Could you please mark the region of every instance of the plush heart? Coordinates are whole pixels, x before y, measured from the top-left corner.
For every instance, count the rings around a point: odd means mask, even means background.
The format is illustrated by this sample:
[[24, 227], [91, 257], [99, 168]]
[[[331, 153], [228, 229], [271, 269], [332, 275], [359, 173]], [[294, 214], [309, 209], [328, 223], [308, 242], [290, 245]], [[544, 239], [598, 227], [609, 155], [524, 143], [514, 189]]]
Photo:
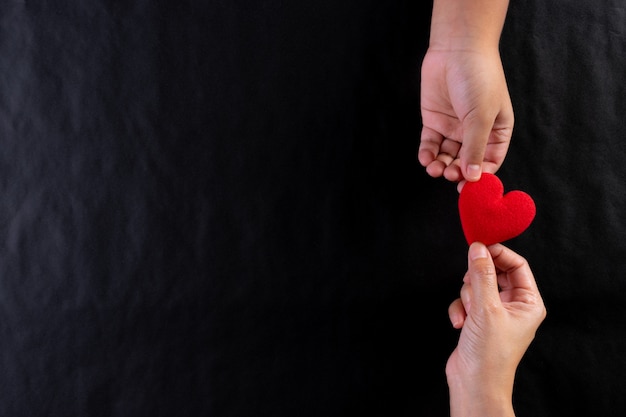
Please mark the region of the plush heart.
[[527, 194], [521, 191], [513, 191], [503, 194], [504, 189], [501, 181], [495, 174], [483, 173], [479, 181], [473, 182], [466, 182], [461, 190], [458, 203], [462, 228], [468, 244], [478, 241], [488, 245], [505, 241], [518, 236], [528, 228], [535, 217], [536, 209], [533, 199]]

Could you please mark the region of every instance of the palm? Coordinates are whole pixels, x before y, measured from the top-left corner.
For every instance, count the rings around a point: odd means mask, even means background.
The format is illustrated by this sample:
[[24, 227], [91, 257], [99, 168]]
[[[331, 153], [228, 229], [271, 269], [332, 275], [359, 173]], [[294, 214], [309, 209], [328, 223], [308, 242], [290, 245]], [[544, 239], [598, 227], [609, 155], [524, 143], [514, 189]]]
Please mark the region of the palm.
[[484, 171], [495, 173], [504, 160], [510, 141], [513, 125], [513, 112], [499, 56], [489, 56], [472, 52], [447, 52], [429, 51], [423, 61], [421, 79], [421, 110], [423, 126], [419, 151], [419, 161], [426, 167], [429, 174], [436, 177], [443, 175], [449, 180], [456, 181], [463, 179], [460, 166], [462, 159], [479, 152]]

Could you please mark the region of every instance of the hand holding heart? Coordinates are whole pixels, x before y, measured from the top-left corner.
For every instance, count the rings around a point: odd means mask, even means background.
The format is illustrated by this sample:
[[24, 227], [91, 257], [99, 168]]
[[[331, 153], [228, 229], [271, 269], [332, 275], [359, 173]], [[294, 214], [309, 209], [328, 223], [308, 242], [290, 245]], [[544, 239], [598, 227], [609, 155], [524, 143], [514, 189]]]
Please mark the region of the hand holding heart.
[[503, 184], [496, 175], [484, 172], [477, 182], [466, 182], [461, 190], [458, 203], [462, 228], [468, 244], [475, 242], [481, 242], [487, 246], [496, 243], [500, 243], [518, 236], [530, 226], [536, 214], [536, 208], [533, 199], [523, 191], [511, 191], [505, 194]]

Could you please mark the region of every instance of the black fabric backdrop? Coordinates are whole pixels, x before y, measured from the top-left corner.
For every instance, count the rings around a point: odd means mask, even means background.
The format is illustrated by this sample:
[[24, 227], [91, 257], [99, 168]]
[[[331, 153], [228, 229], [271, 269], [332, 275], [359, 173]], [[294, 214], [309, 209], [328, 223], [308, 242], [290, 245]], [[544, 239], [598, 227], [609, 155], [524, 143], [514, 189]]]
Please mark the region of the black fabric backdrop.
[[[459, 294], [468, 249], [459, 226], [456, 185], [428, 177], [415, 159], [419, 136], [419, 66], [427, 44], [430, 3], [414, 1], [130, 1], [8, 1], [0, 5], [0, 416], [40, 416], [447, 416], [448, 402], [444, 366], [459, 334], [448, 324], [447, 306]], [[626, 4], [618, 0], [512, 1], [502, 40], [502, 54], [517, 120], [509, 153], [499, 175], [507, 189], [521, 189], [534, 196], [537, 218], [523, 235], [506, 243], [529, 259], [547, 304], [548, 316], [519, 369], [514, 398], [518, 416], [625, 416], [626, 340], [626, 151], [625, 136]]]

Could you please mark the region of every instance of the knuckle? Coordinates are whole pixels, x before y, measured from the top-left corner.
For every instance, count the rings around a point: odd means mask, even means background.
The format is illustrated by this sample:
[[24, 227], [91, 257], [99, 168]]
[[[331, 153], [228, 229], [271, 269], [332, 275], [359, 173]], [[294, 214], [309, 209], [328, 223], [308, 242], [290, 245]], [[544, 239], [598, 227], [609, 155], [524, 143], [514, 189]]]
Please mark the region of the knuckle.
[[479, 276], [495, 276], [496, 272], [496, 270], [494, 265], [488, 262], [481, 262], [474, 265], [474, 273]]

